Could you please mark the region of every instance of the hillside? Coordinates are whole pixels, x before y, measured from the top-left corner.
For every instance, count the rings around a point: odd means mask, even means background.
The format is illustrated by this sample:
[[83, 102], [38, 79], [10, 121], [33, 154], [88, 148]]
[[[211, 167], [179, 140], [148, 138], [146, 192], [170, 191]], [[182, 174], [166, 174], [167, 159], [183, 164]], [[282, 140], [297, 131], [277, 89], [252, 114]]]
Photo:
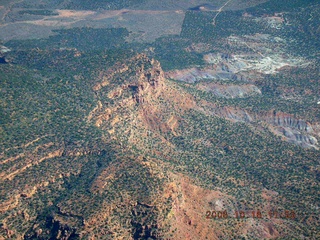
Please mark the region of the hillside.
[[[318, 239], [320, 230], [319, 208], [320, 110], [318, 102], [320, 93], [319, 50], [319, 4], [313, 1], [293, 1], [296, 8], [285, 6], [275, 8], [272, 1], [234, 2], [221, 10], [210, 1], [206, 5], [197, 1], [183, 1], [160, 6], [153, 1], [146, 1], [144, 8], [135, 1], [119, 1], [118, 5], [114, 5], [100, 9], [98, 1], [89, 7], [84, 3], [71, 1], [41, 2], [35, 0], [7, 3], [0, 7], [1, 21], [0, 32], [9, 29], [0, 41], [0, 137], [0, 239], [230, 239]], [[29, 38], [22, 32], [16, 32], [15, 24], [49, 24], [54, 24], [36, 38]], [[161, 31], [154, 35], [146, 28], [147, 20], [139, 25], [142, 16], [148, 19], [158, 15], [157, 21], [170, 14], [173, 25], [161, 22]], [[68, 22], [62, 29], [51, 21]], [[88, 22], [101, 26], [92, 28]]]

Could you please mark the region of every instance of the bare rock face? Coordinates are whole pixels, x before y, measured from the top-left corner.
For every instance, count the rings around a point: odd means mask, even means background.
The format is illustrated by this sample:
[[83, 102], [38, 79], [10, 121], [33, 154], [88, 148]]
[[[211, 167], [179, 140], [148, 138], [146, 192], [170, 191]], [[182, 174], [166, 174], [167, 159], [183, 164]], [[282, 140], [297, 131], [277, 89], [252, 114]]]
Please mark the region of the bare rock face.
[[310, 135], [304, 134], [299, 131], [292, 129], [288, 128], [284, 128], [280, 127], [281, 128], [277, 128], [278, 132], [282, 134], [291, 142], [295, 142], [305, 147], [310, 147], [314, 146], [316, 148], [315, 146], [318, 145], [318, 142], [316, 138]]
[[280, 112], [273, 112], [273, 116], [269, 114], [269, 115], [266, 116], [266, 121], [269, 123], [277, 126], [288, 127], [302, 131], [308, 133], [314, 133], [314, 131], [311, 124], [308, 122], [302, 119], [298, 119], [293, 117], [292, 115]]
[[211, 104], [205, 105], [205, 113], [210, 115], [214, 115], [228, 120], [234, 122], [242, 122], [250, 125], [253, 124], [257, 124], [261, 126], [267, 126], [270, 131], [276, 136], [280, 136], [282, 140], [298, 145], [304, 148], [310, 148], [319, 149], [318, 137], [320, 136], [320, 129], [318, 123], [311, 124], [311, 123], [303, 119], [294, 117], [293, 115], [287, 113], [281, 112], [272, 111], [259, 113], [236, 107], [227, 106], [221, 107]]
[[[122, 95], [129, 92], [132, 98], [138, 103], [144, 103], [144, 95], [152, 92], [156, 97], [159, 92], [164, 86], [164, 74], [158, 61], [148, 59], [146, 55], [140, 54], [122, 64], [117, 64], [113, 67], [104, 72], [101, 72], [100, 77], [101, 80], [93, 87], [93, 90], [98, 91], [107, 86], [108, 86], [108, 97], [113, 99], [118, 98]], [[104, 91], [107, 89], [103, 89]]]
[[134, 140], [135, 133], [134, 129], [146, 128], [151, 130], [162, 131], [174, 131], [173, 128], [177, 125], [177, 121], [172, 122], [172, 116], [177, 113], [195, 107], [194, 97], [173, 87], [171, 82], [166, 80], [162, 69], [159, 62], [148, 58], [145, 54], [140, 54], [122, 64], [117, 64], [110, 69], [100, 74], [100, 79], [93, 88], [99, 99], [107, 99], [107, 102], [98, 100], [97, 106], [88, 116], [89, 121], [94, 120], [96, 126], [103, 128], [108, 128], [108, 132], [112, 135], [120, 131], [127, 131], [134, 134], [128, 138]]
[[164, 74], [162, 70], [159, 62], [154, 60], [147, 60], [147, 62], [151, 64], [152, 68], [151, 69], [146, 71], [142, 68], [137, 71], [139, 75], [138, 79], [133, 81], [132, 84], [128, 85], [128, 87], [132, 92], [132, 96], [137, 102], [138, 103], [143, 103], [144, 101], [144, 95], [149, 96], [147, 95], [151, 92], [156, 98], [160, 93], [161, 90], [164, 86]]
[[257, 117], [257, 119], [262, 120], [268, 123], [271, 131], [277, 135], [283, 137], [285, 141], [291, 142], [306, 148], [312, 148], [319, 149], [318, 145], [318, 141], [316, 137], [319, 136], [319, 131], [316, 125], [314, 126], [309, 122], [303, 119], [297, 118], [290, 114], [284, 113], [282, 112], [270, 111]]

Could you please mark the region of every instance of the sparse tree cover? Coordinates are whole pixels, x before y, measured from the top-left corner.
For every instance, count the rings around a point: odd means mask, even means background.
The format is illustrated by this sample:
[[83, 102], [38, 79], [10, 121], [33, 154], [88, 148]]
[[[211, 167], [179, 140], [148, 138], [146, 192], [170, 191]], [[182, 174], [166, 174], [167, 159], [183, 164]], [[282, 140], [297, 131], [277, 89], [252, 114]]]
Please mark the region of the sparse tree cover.
[[[244, 10], [221, 11], [214, 26], [211, 22], [217, 11], [186, 10], [180, 35], [163, 36], [150, 43], [127, 41], [130, 31], [125, 28], [96, 28], [83, 27], [60, 30], [47, 39], [27, 40], [15, 40], [0, 42], [11, 51], [0, 50], [9, 64], [0, 64], [0, 167], [0, 238], [7, 239], [189, 239], [318, 239], [320, 230], [319, 207], [320, 111], [319, 102], [319, 4], [315, 1], [296, 1], [281, 3], [273, 0]], [[138, 5], [140, 1], [108, 1], [59, 1], [54, 5], [44, 0], [42, 8], [36, 1], [23, 1], [17, 5], [24, 8], [19, 14], [54, 16], [55, 12], [48, 6], [63, 6], [70, 9], [120, 9]], [[218, 94], [218, 90], [228, 86], [247, 86], [254, 85], [261, 92], [254, 94], [230, 93], [230, 98]], [[274, 70], [271, 65], [280, 59], [272, 49], [280, 51], [284, 64]]]

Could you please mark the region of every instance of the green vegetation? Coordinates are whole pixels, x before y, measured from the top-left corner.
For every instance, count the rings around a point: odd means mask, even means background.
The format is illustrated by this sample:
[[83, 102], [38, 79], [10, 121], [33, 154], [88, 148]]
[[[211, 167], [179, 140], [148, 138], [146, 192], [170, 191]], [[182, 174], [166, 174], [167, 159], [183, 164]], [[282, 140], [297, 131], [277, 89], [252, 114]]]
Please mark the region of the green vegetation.
[[313, 4], [317, 4], [319, 2], [316, 0], [287, 0], [279, 1], [275, 0], [271, 0], [266, 2], [252, 8], [248, 9], [248, 13], [249, 12], [256, 15], [269, 14], [277, 13], [287, 11], [296, 11], [298, 8], [307, 7]]
[[[187, 38], [193, 42], [199, 42], [215, 44], [220, 39], [228, 37], [231, 35], [250, 35], [262, 30], [261, 24], [253, 22], [249, 19], [243, 18], [242, 17], [243, 12], [239, 11], [229, 12], [222, 12], [217, 20], [215, 25], [213, 25], [213, 19], [216, 14], [215, 12], [209, 12], [187, 11], [183, 24], [181, 33], [181, 37]], [[264, 33], [267, 29], [263, 29]]]
[[94, 0], [89, 2], [84, 0], [79, 0], [77, 1], [71, 1], [68, 5], [67, 7], [71, 9], [82, 9], [87, 10], [106, 9], [112, 10], [126, 8], [130, 6], [133, 6], [137, 4], [141, 4], [147, 0], [121, 0], [117, 1], [109, 0]]
[[18, 14], [23, 14], [21, 15], [25, 14], [36, 15], [51, 16], [56, 16], [60, 14], [53, 12], [55, 11], [49, 10], [22, 10], [18, 12], [20, 13]]
[[161, 65], [164, 70], [167, 71], [175, 69], [181, 69], [197, 65], [203, 65], [202, 55], [191, 51], [187, 51], [187, 47], [191, 46], [191, 41], [183, 38], [177, 37], [164, 37], [156, 40], [151, 46], [155, 48], [154, 57], [161, 62]]
[[125, 43], [125, 38], [130, 34], [127, 30], [123, 28], [105, 28], [101, 29], [85, 28], [74, 28], [66, 30], [56, 30], [56, 35], [51, 36], [47, 39], [31, 40], [13, 40], [6, 43], [7, 46], [14, 49], [24, 49], [22, 50], [38, 48], [43, 49], [51, 49], [57, 48], [61, 49], [66, 48], [76, 48], [79, 50], [103, 50], [113, 48], [117, 48], [121, 46]]
[[[294, 210], [299, 217], [284, 226], [286, 235], [291, 239], [299, 235], [312, 238], [319, 232], [320, 220], [311, 206], [320, 202], [319, 189], [319, 167], [320, 151], [315, 149], [305, 149], [285, 141], [271, 132], [267, 125], [257, 121], [249, 124], [242, 122], [233, 122], [215, 115], [213, 109], [232, 107], [247, 110], [256, 115], [272, 110], [284, 112], [319, 123], [320, 109], [316, 103], [320, 90], [319, 74], [318, 41], [319, 8], [312, 9], [309, 4], [315, 2], [294, 0], [292, 5], [284, 7], [277, 2], [270, 1], [249, 10], [221, 12], [215, 26], [211, 25], [215, 12], [187, 11], [180, 36], [161, 37], [149, 44], [125, 44], [129, 31], [123, 28], [100, 29], [78, 28], [56, 31], [56, 35], [45, 39], [20, 41], [16, 40], [4, 44], [12, 50], [5, 55], [11, 64], [0, 64], [0, 78], [1, 92], [0, 107], [1, 165], [3, 172], [0, 191], [1, 201], [13, 203], [18, 199], [18, 205], [6, 210], [0, 219], [6, 219], [9, 228], [29, 239], [39, 239], [38, 229], [42, 229], [41, 239], [54, 239], [60, 234], [76, 239], [80, 238], [79, 233], [84, 228], [101, 237], [104, 230], [110, 240], [127, 233], [137, 239], [162, 237], [165, 227], [161, 226], [172, 209], [174, 194], [181, 194], [181, 186], [177, 186], [173, 193], [167, 191], [168, 198], [161, 197], [167, 183], [175, 183], [172, 176], [188, 176], [204, 189], [217, 190], [234, 198], [234, 207], [240, 209], [246, 208], [256, 209], [271, 208]], [[155, 85], [144, 89], [143, 81], [148, 82], [161, 73], [160, 69], [153, 69], [152, 61], [143, 56], [134, 58], [137, 50], [146, 52], [159, 61], [165, 71], [205, 65], [202, 56], [208, 52], [218, 52], [249, 51], [244, 47], [234, 48], [226, 43], [226, 38], [232, 35], [253, 35], [260, 32], [280, 37], [292, 43], [288, 49], [292, 55], [305, 56], [311, 62], [303, 68], [285, 68], [278, 73], [260, 76], [252, 81], [262, 91], [261, 95], [227, 99], [199, 90], [196, 85], [164, 80], [166, 85], [161, 91], [165, 91], [155, 97], [150, 93], [158, 93]], [[261, 22], [242, 17], [245, 12], [253, 12], [258, 15], [288, 10], [294, 7], [303, 7], [284, 14], [286, 19], [293, 24], [284, 26], [282, 30], [271, 28]], [[69, 7], [80, 9], [96, 9], [101, 6], [101, 1], [69, 1]], [[137, 1], [115, 1], [106, 0], [102, 9], [116, 9], [141, 2]], [[56, 14], [48, 10], [22, 10], [19, 14], [44, 15]], [[248, 84], [242, 80], [211, 80], [220, 84]], [[270, 201], [261, 196], [266, 189], [277, 193]], [[197, 43], [208, 44], [208, 49], [196, 51], [191, 48]], [[108, 83], [98, 91], [92, 89], [97, 83], [107, 79]], [[134, 98], [140, 88], [143, 93], [140, 97], [146, 97], [145, 103]], [[197, 106], [186, 107], [184, 101], [194, 98]], [[116, 89], [120, 96], [110, 97], [110, 93]], [[285, 94], [297, 96], [294, 100], [284, 98]], [[176, 116], [176, 124], [169, 124], [171, 116]], [[8, 236], [1, 224], [0, 236]], [[316, 215], [312, 221], [305, 216]], [[101, 117], [102, 125], [96, 124]]]

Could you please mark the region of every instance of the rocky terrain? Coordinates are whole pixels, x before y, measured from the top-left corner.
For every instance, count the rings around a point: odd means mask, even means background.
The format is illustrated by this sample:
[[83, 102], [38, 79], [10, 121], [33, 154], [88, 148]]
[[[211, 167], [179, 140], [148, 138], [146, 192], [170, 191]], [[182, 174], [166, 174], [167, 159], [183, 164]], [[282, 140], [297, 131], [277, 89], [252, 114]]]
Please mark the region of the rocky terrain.
[[[254, 113], [239, 108], [215, 106], [205, 101], [199, 101], [176, 84], [167, 80], [159, 62], [140, 54], [122, 63], [117, 63], [109, 69], [100, 72], [91, 89], [95, 92], [96, 105], [84, 120], [102, 130], [101, 141], [111, 147], [114, 153], [110, 160], [106, 159], [107, 152], [99, 147], [86, 149], [81, 142], [66, 143], [52, 142], [53, 136], [42, 136], [16, 148], [16, 155], [10, 155], [11, 149], [3, 150], [1, 163], [2, 167], [1, 180], [3, 187], [2, 194], [14, 186], [14, 190], [7, 193], [1, 204], [1, 211], [3, 215], [2, 234], [3, 238], [27, 239], [52, 237], [58, 239], [69, 239], [78, 238], [95, 239], [102, 235], [107, 239], [139, 238], [192, 239], [196, 237], [214, 239], [226, 236], [238, 236], [249, 235], [255, 238], [275, 238], [281, 235], [281, 229], [291, 228], [283, 218], [275, 222], [267, 218], [261, 220], [255, 219], [242, 220], [238, 223], [235, 217], [235, 209], [243, 209], [238, 197], [226, 192], [224, 188], [212, 190], [199, 186], [185, 175], [169, 171], [185, 153], [180, 152], [172, 138], [187, 136], [183, 125], [192, 124], [187, 116], [191, 110], [220, 118], [224, 118], [234, 123], [243, 122], [248, 125], [264, 127], [264, 131], [282, 136], [283, 140], [318, 149], [319, 129], [306, 121], [281, 112]], [[273, 208], [277, 208], [278, 192], [275, 196], [262, 192], [259, 197], [265, 199], [262, 205], [250, 207], [260, 209], [265, 215]], [[233, 217], [223, 220], [206, 219], [205, 214], [209, 209], [225, 210]], [[72, 178], [78, 178], [81, 184], [81, 176], [89, 177], [90, 181], [85, 183], [88, 193], [68, 187]], [[60, 194], [72, 190], [65, 199], [40, 200], [40, 196]], [[57, 209], [45, 219], [37, 217], [38, 213], [51, 205]], [[86, 164], [97, 164], [95, 173], [86, 173]], [[203, 145], [212, 146], [212, 140], [200, 139]], [[243, 185], [242, 180], [229, 178], [237, 184]], [[222, 180], [223, 176], [215, 173], [215, 178]], [[224, 147], [225, 151], [232, 151], [233, 147]], [[16, 225], [16, 221], [23, 221], [23, 226]], [[95, 161], [94, 156], [104, 160]], [[205, 167], [198, 170], [207, 172]], [[36, 212], [31, 203], [36, 204]], [[232, 86], [228, 86], [230, 95]], [[36, 178], [27, 177], [36, 174]], [[232, 228], [225, 227], [231, 224]]]
[[[319, 239], [319, 209], [320, 109], [318, 104], [320, 91], [317, 21], [320, 12], [319, 4], [295, 0], [289, 8], [274, 1], [218, 1], [205, 3], [197, 1], [165, 1], [161, 5], [152, 0], [141, 3], [134, 0], [113, 2], [105, 0], [103, 8], [100, 2], [92, 1], [89, 7], [85, 1], [40, 1], [6, 1], [0, 9], [0, 41], [0, 60], [5, 59], [5, 64], [0, 64], [1, 97], [0, 106], [0, 239], [238, 239]], [[17, 31], [18, 26], [29, 26], [30, 31]], [[31, 35], [41, 39], [24, 40]]]
[[[214, 53], [204, 54], [203, 57], [207, 65], [202, 68], [194, 68], [170, 71], [165, 74], [167, 78], [188, 83], [193, 84], [197, 90], [206, 92], [218, 98], [235, 99], [253, 97], [258, 97], [263, 94], [257, 83], [264, 81], [264, 77], [282, 70], [282, 68], [291, 68], [296, 67], [305, 68], [311, 63], [301, 58], [290, 57], [279, 49], [285, 48], [285, 40], [278, 37], [272, 37], [269, 35], [257, 34], [252, 36], [246, 36], [242, 39], [238, 37], [232, 36], [228, 38], [228, 45], [234, 46], [242, 45], [249, 49], [249, 53], [235, 55], [226, 53]], [[268, 124], [270, 131], [287, 141], [308, 148], [312, 147], [319, 150], [318, 139], [320, 135], [318, 130], [313, 130], [312, 124], [305, 119], [297, 119], [291, 114], [273, 111], [266, 113], [261, 112], [257, 113], [239, 108], [228, 107], [218, 108], [214, 106], [212, 110], [215, 115], [232, 120], [249, 123], [252, 122], [261, 122], [258, 124]], [[277, 50], [277, 54], [270, 50], [272, 45]], [[197, 52], [208, 51], [204, 50], [198, 49]], [[315, 121], [314, 126], [319, 125]]]

